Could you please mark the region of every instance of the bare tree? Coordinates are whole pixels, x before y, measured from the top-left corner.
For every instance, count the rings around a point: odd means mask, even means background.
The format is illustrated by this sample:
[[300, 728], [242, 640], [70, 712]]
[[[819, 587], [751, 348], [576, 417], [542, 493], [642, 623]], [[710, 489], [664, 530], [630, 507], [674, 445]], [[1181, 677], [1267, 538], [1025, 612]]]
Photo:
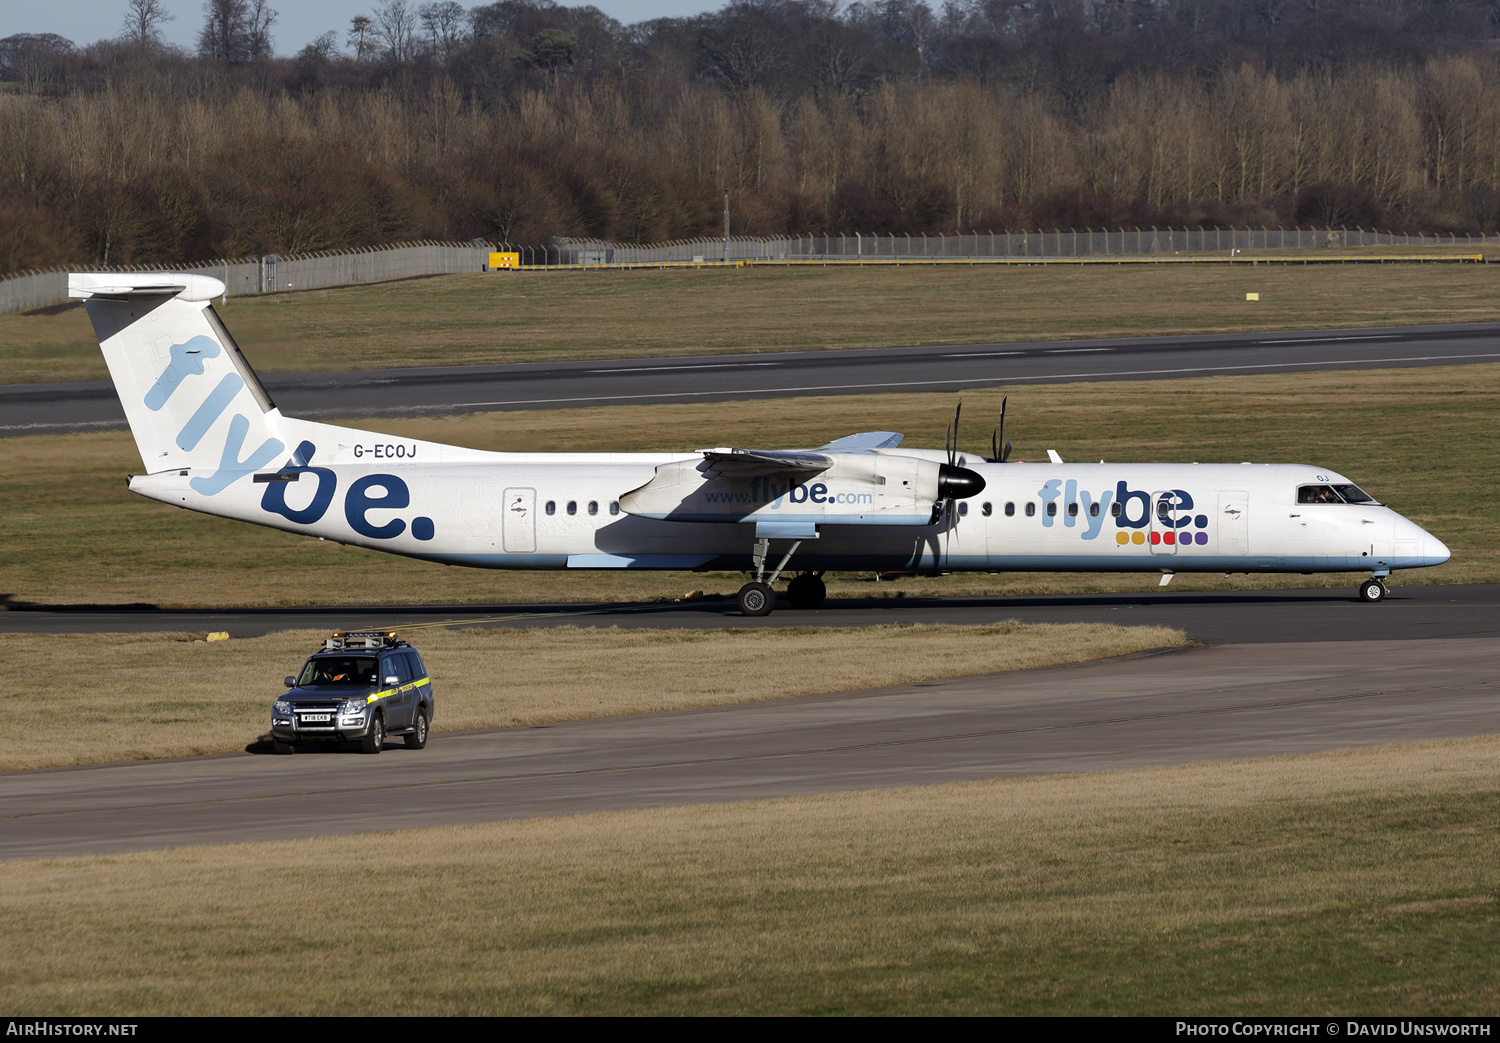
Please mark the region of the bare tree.
[[386, 53], [396, 65], [408, 64], [415, 56], [417, 44], [416, 28], [417, 20], [415, 9], [404, 0], [388, 0], [373, 11], [373, 25], [374, 35], [384, 47]]
[[138, 44], [159, 43], [163, 24], [176, 18], [166, 8], [162, 0], [127, 0], [126, 11], [122, 23], [120, 38]]
[[228, 63], [237, 64], [271, 56], [272, 43], [270, 28], [277, 18], [277, 12], [269, 7], [268, 0], [204, 0], [205, 23], [198, 37], [200, 54]]
[[447, 65], [452, 55], [462, 41], [463, 31], [462, 26], [467, 17], [464, 8], [454, 0], [439, 0], [423, 4], [418, 10], [422, 25], [428, 36], [433, 52], [442, 64]]
[[249, 0], [246, 25], [248, 57], [252, 60], [272, 57], [272, 38], [270, 30], [278, 16], [278, 12], [270, 8], [267, 0]]

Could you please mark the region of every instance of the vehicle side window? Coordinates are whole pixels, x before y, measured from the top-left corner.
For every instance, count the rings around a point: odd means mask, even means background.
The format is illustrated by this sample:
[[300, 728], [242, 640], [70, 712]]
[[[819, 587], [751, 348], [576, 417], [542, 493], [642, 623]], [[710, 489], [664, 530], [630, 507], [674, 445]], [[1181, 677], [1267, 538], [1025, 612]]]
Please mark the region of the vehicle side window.
[[382, 678], [393, 675], [397, 677], [399, 683], [405, 683], [411, 680], [411, 672], [404, 653], [394, 653], [384, 660], [383, 668], [384, 674]]
[[420, 656], [415, 650], [409, 650], [405, 653], [409, 660], [412, 666], [412, 678], [418, 679], [427, 675], [427, 669]]

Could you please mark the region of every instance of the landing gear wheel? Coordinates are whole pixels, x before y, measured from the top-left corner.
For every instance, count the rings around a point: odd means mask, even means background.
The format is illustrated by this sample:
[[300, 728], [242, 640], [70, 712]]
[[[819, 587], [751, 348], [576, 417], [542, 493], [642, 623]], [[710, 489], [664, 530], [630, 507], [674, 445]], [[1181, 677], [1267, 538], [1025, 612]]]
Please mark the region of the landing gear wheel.
[[385, 737], [383, 718], [377, 714], [373, 719], [368, 731], [361, 741], [361, 753], [368, 754], [379, 754], [384, 747]]
[[749, 617], [769, 615], [774, 607], [775, 596], [771, 586], [761, 582], [751, 582], [744, 585], [737, 594], [737, 602], [742, 615]]
[[786, 591], [787, 598], [792, 608], [802, 610], [811, 610], [819, 608], [826, 598], [826, 586], [819, 576], [808, 573], [797, 576], [791, 580]]
[[405, 748], [412, 750], [420, 750], [425, 747], [428, 735], [428, 722], [425, 710], [419, 708], [413, 723], [413, 730], [405, 736]]
[[1387, 593], [1385, 586], [1378, 580], [1373, 578], [1364, 582], [1359, 589], [1359, 596], [1361, 601], [1367, 603], [1377, 603], [1384, 599]]

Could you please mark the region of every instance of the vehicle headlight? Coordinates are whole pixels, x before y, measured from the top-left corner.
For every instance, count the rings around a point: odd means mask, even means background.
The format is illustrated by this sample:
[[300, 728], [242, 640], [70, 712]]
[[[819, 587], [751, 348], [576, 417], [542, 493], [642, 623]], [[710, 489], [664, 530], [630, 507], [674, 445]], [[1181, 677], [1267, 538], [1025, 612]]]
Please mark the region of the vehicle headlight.
[[340, 714], [350, 716], [360, 716], [365, 712], [366, 706], [366, 700], [362, 698], [355, 699], [351, 698], [344, 701], [340, 707]]
[[277, 700], [274, 705], [273, 712], [281, 714], [290, 714], [292, 711], [292, 704], [287, 700]]

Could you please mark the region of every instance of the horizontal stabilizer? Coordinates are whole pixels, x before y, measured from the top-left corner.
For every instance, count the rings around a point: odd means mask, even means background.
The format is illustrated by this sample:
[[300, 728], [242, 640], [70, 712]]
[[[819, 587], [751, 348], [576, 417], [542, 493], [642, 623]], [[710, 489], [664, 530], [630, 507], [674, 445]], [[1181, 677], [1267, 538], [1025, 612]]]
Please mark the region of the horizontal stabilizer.
[[120, 300], [145, 297], [172, 297], [193, 302], [208, 301], [225, 293], [226, 288], [224, 282], [210, 276], [175, 273], [75, 273], [68, 276], [68, 291], [70, 298]]

